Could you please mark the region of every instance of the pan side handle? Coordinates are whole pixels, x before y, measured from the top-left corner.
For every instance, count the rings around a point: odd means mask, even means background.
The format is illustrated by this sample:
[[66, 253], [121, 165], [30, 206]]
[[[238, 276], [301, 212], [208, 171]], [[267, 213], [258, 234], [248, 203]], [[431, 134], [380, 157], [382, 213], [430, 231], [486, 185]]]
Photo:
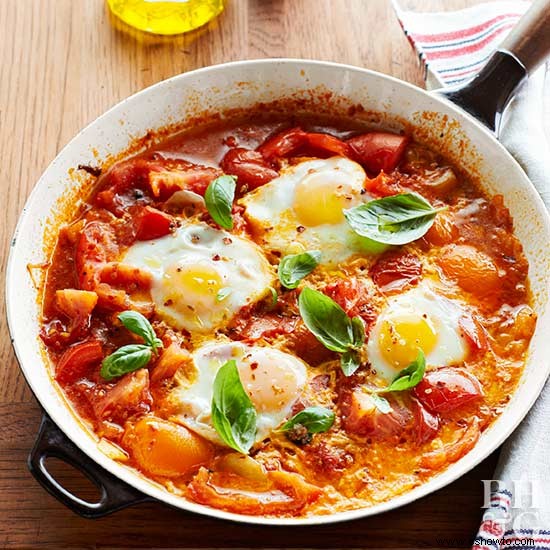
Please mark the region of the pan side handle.
[[535, 0], [498, 49], [479, 73], [465, 84], [444, 89], [437, 92], [466, 110], [498, 135], [502, 114], [518, 88], [523, 82], [550, 54], [550, 0]]
[[[138, 491], [116, 477], [97, 464], [74, 444], [56, 425], [47, 414], [44, 414], [35, 444], [28, 457], [28, 466], [30, 471], [39, 483], [52, 495], [74, 512], [83, 517], [92, 519], [99, 518], [131, 505], [153, 499]], [[63, 461], [81, 472], [97, 486], [101, 494], [99, 502], [89, 502], [80, 498], [69, 491], [58, 482], [48, 470], [46, 459], [53, 457]]]

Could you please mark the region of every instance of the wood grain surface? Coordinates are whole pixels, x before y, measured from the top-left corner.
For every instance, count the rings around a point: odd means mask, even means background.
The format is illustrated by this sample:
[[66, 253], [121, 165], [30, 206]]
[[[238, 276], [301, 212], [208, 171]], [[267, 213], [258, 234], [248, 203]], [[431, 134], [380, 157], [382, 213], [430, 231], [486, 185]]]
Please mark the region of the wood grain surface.
[[[343, 62], [371, 68], [421, 85], [421, 75], [416, 59], [395, 18], [389, 0], [229, 0], [226, 10], [218, 19], [199, 31], [173, 38], [151, 36], [130, 29], [111, 16], [102, 0], [0, 0], [0, 181], [4, 223], [0, 224], [1, 268], [0, 285], [3, 289], [9, 242], [19, 214], [34, 183], [63, 145], [79, 130], [119, 100], [167, 77], [203, 66], [233, 60], [264, 57], [302, 57]], [[192, 515], [157, 504], [141, 505], [94, 522], [77, 517], [51, 497], [31, 477], [25, 463], [37, 430], [41, 412], [18, 369], [5, 322], [5, 305], [2, 300], [0, 316], [0, 542], [2, 548], [68, 549], [72, 548], [299, 547], [363, 547], [367, 548], [467, 547], [481, 518], [482, 487], [479, 479], [490, 478], [497, 457], [492, 456], [472, 472], [438, 493], [391, 513], [346, 524], [290, 529], [244, 526]], [[422, 10], [454, 9], [475, 3], [470, 0], [406, 0], [401, 4]], [[71, 470], [59, 468], [68, 486], [86, 492], [86, 483]], [[438, 539], [445, 537], [459, 539], [446, 545]]]

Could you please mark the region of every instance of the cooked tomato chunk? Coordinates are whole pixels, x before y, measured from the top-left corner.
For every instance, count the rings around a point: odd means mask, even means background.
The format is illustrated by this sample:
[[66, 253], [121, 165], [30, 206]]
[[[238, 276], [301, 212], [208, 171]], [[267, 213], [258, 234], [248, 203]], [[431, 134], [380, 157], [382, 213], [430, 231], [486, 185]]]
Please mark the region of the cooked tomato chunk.
[[314, 133], [307, 133], [307, 146], [315, 151], [316, 150], [334, 155], [349, 157], [351, 156], [351, 150], [348, 144], [337, 138], [328, 134]]
[[460, 319], [459, 323], [462, 333], [467, 339], [473, 353], [484, 352], [488, 350], [488, 341], [487, 334], [477, 317], [473, 314], [465, 314]]
[[179, 163], [176, 167], [168, 169], [158, 170], [151, 171], [148, 176], [149, 184], [153, 196], [165, 200], [178, 191], [184, 190], [188, 190], [203, 196], [209, 184], [216, 178], [222, 175], [222, 171], [216, 168], [200, 166], [188, 163]]
[[159, 238], [169, 234], [175, 229], [176, 225], [175, 219], [170, 215], [150, 206], [141, 207], [137, 212], [133, 212], [134, 216], [134, 222], [136, 230], [136, 238], [139, 240], [149, 240]]
[[439, 428], [439, 420], [437, 416], [429, 411], [417, 400], [413, 400], [413, 410], [415, 422], [416, 437], [419, 444], [423, 444], [433, 439], [437, 435]]
[[367, 286], [356, 278], [343, 279], [339, 278], [325, 287], [324, 292], [336, 302], [351, 317], [359, 316], [365, 321], [367, 332], [370, 325], [375, 319], [376, 315], [371, 294]]
[[402, 158], [407, 144], [409, 140], [407, 137], [391, 133], [379, 132], [372, 132], [356, 136], [348, 140], [347, 143], [361, 164], [367, 168], [372, 174], [377, 174], [382, 171], [388, 173], [394, 170], [399, 164]]
[[70, 384], [87, 375], [92, 367], [96, 367], [103, 358], [103, 351], [101, 343], [96, 340], [91, 340], [72, 345], [66, 350], [58, 361], [56, 366], [55, 373], [56, 380], [60, 383], [65, 384]]
[[375, 397], [359, 388], [354, 390], [344, 397], [342, 401], [342, 410], [344, 427], [347, 432], [354, 435], [379, 439], [385, 439], [400, 436], [410, 423], [412, 415], [409, 409], [402, 405], [391, 396], [387, 398], [391, 408], [388, 412], [384, 412], [377, 406]]
[[85, 332], [89, 327], [92, 312], [97, 304], [98, 298], [97, 293], [90, 291], [71, 289], [56, 290], [56, 304], [58, 309], [70, 319], [71, 323], [69, 331], [72, 337], [77, 337]]
[[118, 247], [113, 229], [109, 224], [102, 222], [94, 221], [87, 224], [82, 231], [77, 247], [75, 259], [75, 263], [81, 288], [85, 290], [95, 290], [100, 281], [100, 269], [107, 262], [115, 259], [118, 254]]
[[152, 403], [152, 399], [149, 390], [149, 375], [147, 369], [141, 369], [137, 371], [126, 375], [122, 378], [100, 398], [94, 404], [94, 409], [98, 419], [104, 420], [105, 419], [116, 422], [121, 423], [131, 416], [137, 413], [144, 413], [148, 412]]
[[418, 256], [410, 253], [404, 253], [400, 252], [391, 252], [381, 257], [372, 267], [370, 271], [370, 275], [378, 287], [387, 292], [396, 291], [400, 291], [407, 287], [417, 284], [421, 277], [422, 273], [422, 264]]
[[281, 132], [270, 138], [259, 147], [258, 150], [266, 160], [273, 160], [274, 158], [287, 156], [295, 151], [302, 146], [307, 143], [307, 134], [300, 127], [295, 127]]
[[497, 267], [492, 259], [485, 253], [470, 245], [456, 245], [452, 244], [444, 248], [438, 262], [444, 274], [448, 277], [455, 280], [465, 290], [480, 297], [498, 290], [500, 285], [500, 278]]
[[279, 176], [278, 172], [269, 166], [260, 152], [242, 148], [235, 148], [229, 150], [221, 161], [221, 166], [226, 174], [237, 176], [237, 185], [241, 191], [255, 189], [269, 182]]
[[414, 393], [422, 404], [431, 411], [446, 414], [482, 398], [483, 392], [479, 381], [472, 375], [460, 368], [444, 367], [428, 372], [421, 381], [414, 389]]
[[454, 216], [448, 212], [439, 212], [435, 218], [434, 222], [424, 237], [425, 240], [430, 244], [440, 246], [453, 243], [457, 239], [459, 232]]
[[461, 458], [473, 448], [479, 439], [480, 433], [479, 421], [475, 416], [456, 441], [441, 448], [428, 453], [421, 457], [420, 461], [420, 465], [425, 468], [436, 470], [453, 463]]
[[173, 377], [178, 370], [179, 369], [189, 364], [192, 360], [191, 354], [179, 344], [174, 342], [167, 347], [161, 354], [153, 369], [151, 378], [154, 382]]
[[209, 473], [204, 467], [199, 472], [193, 479], [188, 486], [192, 496], [197, 502], [229, 511], [254, 515], [274, 515], [298, 513], [307, 505], [316, 501], [322, 493], [321, 489], [305, 481], [299, 474], [283, 471], [268, 471], [268, 484], [267, 489], [263, 484], [256, 488], [253, 484], [246, 484], [243, 479], [230, 473], [222, 472]]

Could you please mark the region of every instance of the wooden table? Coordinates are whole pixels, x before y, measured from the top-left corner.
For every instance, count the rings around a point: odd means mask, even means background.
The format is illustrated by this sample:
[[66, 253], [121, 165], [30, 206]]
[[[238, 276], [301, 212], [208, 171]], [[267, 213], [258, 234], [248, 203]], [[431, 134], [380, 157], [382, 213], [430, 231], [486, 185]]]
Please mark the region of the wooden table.
[[[0, 226], [2, 285], [9, 241], [25, 199], [43, 170], [66, 142], [79, 130], [119, 100], [167, 77], [199, 67], [232, 60], [273, 56], [313, 58], [362, 65], [421, 85], [421, 75], [416, 59], [395, 18], [389, 0], [228, 0], [227, 10], [213, 23], [194, 33], [173, 38], [155, 37], [133, 31], [110, 16], [102, 0], [0, 0], [0, 182], [5, 223]], [[468, 547], [481, 518], [482, 488], [480, 479], [491, 478], [497, 456], [492, 456], [465, 477], [435, 494], [394, 512], [345, 524], [306, 528], [284, 529], [243, 526], [184, 513], [159, 504], [142, 505], [101, 520], [87, 521], [74, 515], [45, 492], [29, 474], [25, 461], [40, 421], [40, 411], [20, 372], [10, 344], [2, 301], [0, 317], [0, 544], [1, 548], [82, 548], [273, 547]], [[470, 0], [402, 0], [405, 6], [428, 10], [458, 8], [474, 3]], [[86, 484], [70, 470], [63, 471], [68, 486], [83, 488]], [[453, 544], [437, 541], [443, 537], [459, 539]]]

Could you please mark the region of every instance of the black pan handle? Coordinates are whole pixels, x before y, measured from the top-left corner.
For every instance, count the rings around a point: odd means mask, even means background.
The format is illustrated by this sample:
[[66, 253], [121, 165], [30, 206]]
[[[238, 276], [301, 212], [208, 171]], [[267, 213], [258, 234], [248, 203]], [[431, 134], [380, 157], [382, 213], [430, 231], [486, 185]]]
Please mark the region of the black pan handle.
[[440, 90], [438, 94], [442, 95], [458, 105], [474, 116], [498, 135], [502, 114], [518, 88], [524, 81], [550, 54], [550, 0], [534, 0], [530, 7], [481, 71], [471, 80], [465, 84]]
[[[44, 414], [35, 444], [28, 457], [28, 466], [30, 471], [39, 483], [52, 495], [74, 512], [86, 518], [98, 518], [134, 504], [154, 499], [138, 491], [116, 477], [97, 464], [74, 444], [57, 426], [48, 415]], [[55, 457], [67, 463], [87, 476], [100, 490], [101, 496], [98, 502], [89, 502], [78, 497], [63, 487], [48, 471], [46, 461], [50, 457]]]

